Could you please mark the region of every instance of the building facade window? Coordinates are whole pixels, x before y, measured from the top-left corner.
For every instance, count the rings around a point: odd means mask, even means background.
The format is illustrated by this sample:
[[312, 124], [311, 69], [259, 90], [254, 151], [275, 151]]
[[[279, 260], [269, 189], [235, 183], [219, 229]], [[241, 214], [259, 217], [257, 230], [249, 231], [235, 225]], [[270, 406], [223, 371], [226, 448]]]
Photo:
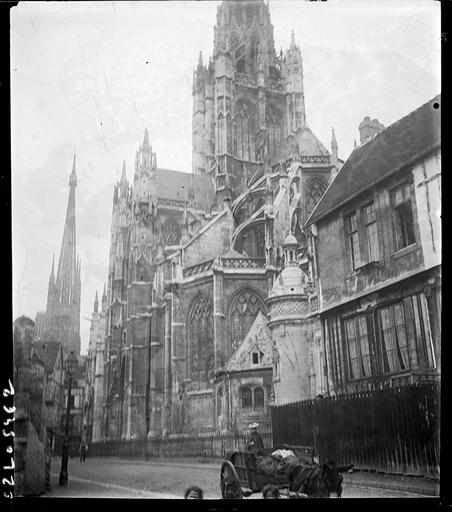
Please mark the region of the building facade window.
[[359, 315], [359, 316], [344, 322], [349, 361], [349, 378], [354, 379], [372, 376], [371, 366], [369, 342], [367, 323], [365, 315]]
[[381, 337], [382, 363], [384, 373], [400, 371], [409, 369], [408, 347], [407, 336], [403, 307], [402, 303], [398, 303], [379, 310], [379, 317]]
[[230, 309], [230, 331], [232, 352], [234, 352], [242, 342], [249, 331], [259, 311], [265, 312], [265, 307], [262, 301], [259, 297], [253, 290], [245, 289], [233, 300]]
[[358, 222], [356, 210], [345, 217], [345, 226], [350, 263], [351, 269], [354, 270], [359, 267], [360, 259], [359, 243], [358, 226]]
[[[327, 363], [335, 386], [341, 386], [349, 381], [385, 376], [405, 372], [431, 370], [437, 367], [430, 324], [428, 303], [424, 292], [409, 295], [396, 302], [379, 307], [371, 313], [358, 314], [352, 318], [343, 318], [333, 315], [324, 320], [324, 333], [328, 355]], [[343, 324], [342, 334], [337, 324], [342, 320]]]
[[417, 242], [416, 241], [414, 227], [413, 204], [414, 192], [412, 183], [405, 183], [392, 191], [391, 195], [393, 211], [393, 217], [394, 225], [396, 250], [400, 250]]
[[250, 409], [259, 410], [265, 408], [265, 395], [264, 390], [260, 387], [243, 387], [241, 390], [241, 401], [243, 409]]
[[246, 387], [242, 389], [241, 394], [242, 408], [247, 409], [253, 408], [252, 407], [252, 391], [250, 388]]
[[208, 299], [203, 295], [199, 295], [195, 301], [191, 309], [189, 317], [190, 339], [191, 365], [191, 378], [200, 381], [208, 381], [213, 370], [213, 357], [214, 351], [213, 344], [213, 319], [212, 308]]
[[375, 262], [379, 260], [379, 252], [378, 237], [376, 217], [374, 202], [372, 201], [363, 206], [362, 211], [363, 220], [365, 235], [366, 246], [368, 261], [371, 262]]
[[254, 391], [254, 408], [257, 409], [263, 409], [264, 407], [264, 392], [262, 388], [255, 388]]

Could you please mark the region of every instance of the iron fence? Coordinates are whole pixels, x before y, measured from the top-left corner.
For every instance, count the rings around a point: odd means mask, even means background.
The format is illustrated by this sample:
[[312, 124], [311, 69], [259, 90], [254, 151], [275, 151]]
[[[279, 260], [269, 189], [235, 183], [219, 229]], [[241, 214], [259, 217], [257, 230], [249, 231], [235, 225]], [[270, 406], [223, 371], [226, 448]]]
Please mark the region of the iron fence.
[[339, 464], [353, 463], [357, 468], [392, 473], [420, 475], [437, 477], [439, 473], [439, 399], [440, 395], [438, 383], [430, 382], [396, 388], [359, 392], [349, 395], [321, 398], [284, 405], [271, 407], [273, 438], [274, 443], [284, 443], [298, 445], [313, 445], [321, 458], [331, 457]]

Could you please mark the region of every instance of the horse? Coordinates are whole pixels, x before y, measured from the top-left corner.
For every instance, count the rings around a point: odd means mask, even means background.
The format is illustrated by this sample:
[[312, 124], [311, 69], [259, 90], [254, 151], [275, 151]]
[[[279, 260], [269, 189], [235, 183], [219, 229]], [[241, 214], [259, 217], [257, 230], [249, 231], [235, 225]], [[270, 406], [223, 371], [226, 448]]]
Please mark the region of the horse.
[[301, 464], [293, 468], [289, 475], [289, 489], [292, 493], [299, 494], [303, 494], [309, 497], [334, 497], [341, 498], [342, 492], [343, 472], [349, 471], [353, 468], [353, 464], [342, 466], [337, 466], [333, 460], [328, 459], [322, 464], [315, 463], [309, 464]]

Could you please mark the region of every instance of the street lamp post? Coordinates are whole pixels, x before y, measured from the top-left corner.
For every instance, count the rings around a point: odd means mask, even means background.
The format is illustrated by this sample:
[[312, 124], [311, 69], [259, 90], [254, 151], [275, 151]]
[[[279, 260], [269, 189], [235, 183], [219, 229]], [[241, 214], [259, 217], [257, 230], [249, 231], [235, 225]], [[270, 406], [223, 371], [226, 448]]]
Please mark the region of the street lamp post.
[[71, 351], [65, 362], [67, 375], [68, 375], [68, 386], [67, 407], [66, 412], [65, 433], [62, 452], [62, 460], [61, 469], [59, 477], [59, 486], [67, 486], [68, 482], [68, 468], [69, 446], [69, 434], [70, 416], [71, 402], [70, 402], [72, 386], [72, 380], [75, 369], [78, 363], [77, 357], [75, 356], [74, 351]]

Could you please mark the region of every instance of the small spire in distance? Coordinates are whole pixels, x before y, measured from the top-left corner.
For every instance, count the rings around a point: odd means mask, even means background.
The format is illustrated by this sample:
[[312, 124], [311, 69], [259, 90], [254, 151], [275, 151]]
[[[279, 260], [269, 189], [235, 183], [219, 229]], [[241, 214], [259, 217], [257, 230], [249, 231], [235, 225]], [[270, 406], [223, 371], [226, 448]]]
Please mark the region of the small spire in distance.
[[124, 183], [127, 182], [126, 171], [126, 163], [124, 159], [123, 163], [122, 172], [121, 176], [120, 183]]
[[147, 127], [145, 130], [144, 137], [143, 145], [149, 145], [149, 135]]
[[291, 48], [294, 47], [296, 47], [295, 36], [294, 31], [292, 28], [291, 35]]
[[96, 291], [94, 303], [94, 312], [97, 313], [98, 311], [98, 304], [99, 306], [98, 297], [98, 293], [96, 289]]
[[338, 145], [337, 140], [335, 135], [334, 126], [332, 129], [331, 147], [334, 153], [335, 150], [337, 153]]
[[203, 62], [202, 51], [199, 52], [198, 68], [203, 66]]

